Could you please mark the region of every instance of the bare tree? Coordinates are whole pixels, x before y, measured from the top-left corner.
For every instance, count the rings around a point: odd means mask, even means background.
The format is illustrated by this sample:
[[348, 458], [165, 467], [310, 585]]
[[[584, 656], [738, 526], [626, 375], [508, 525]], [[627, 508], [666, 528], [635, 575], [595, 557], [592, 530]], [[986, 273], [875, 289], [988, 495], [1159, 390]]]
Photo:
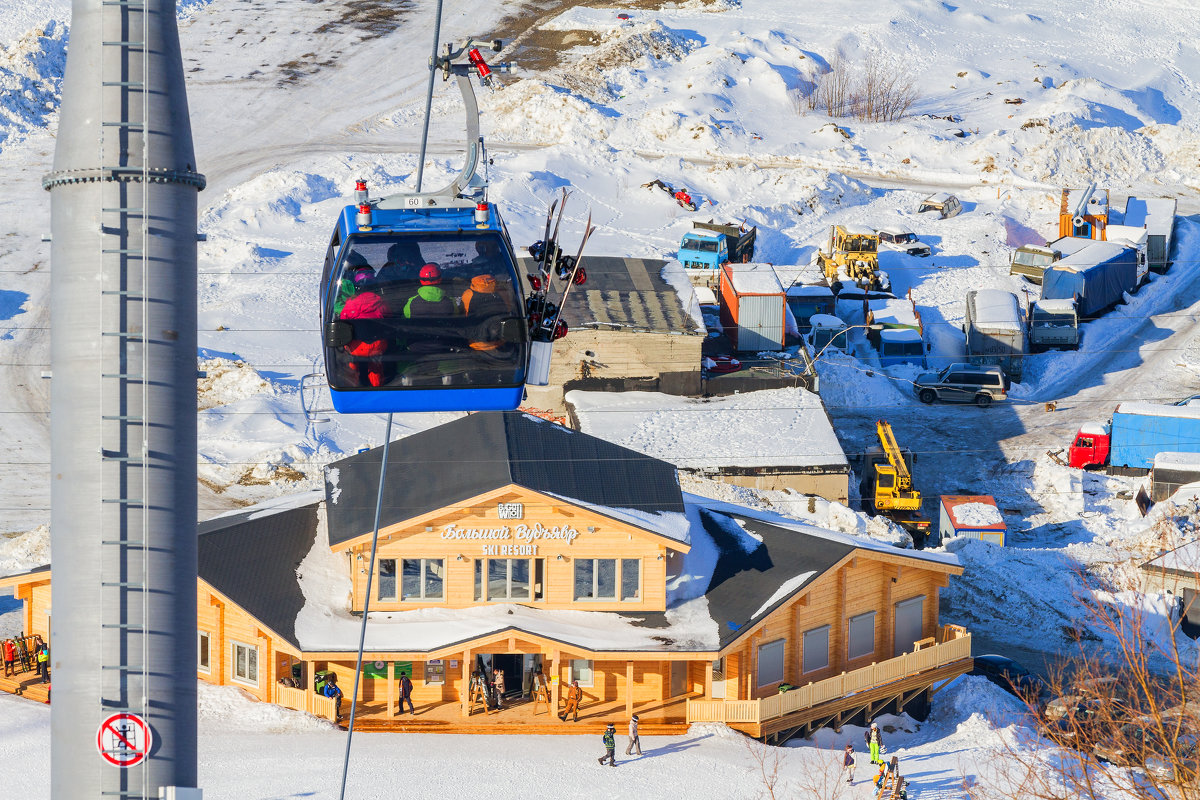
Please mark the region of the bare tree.
[[769, 745], [747, 736], [744, 740], [746, 747], [752, 758], [758, 766], [764, 789], [765, 795], [773, 800], [777, 799], [776, 788], [780, 781], [780, 769], [782, 761], [782, 753], [780, 749]]
[[1099, 800], [1116, 796], [1140, 800], [1200, 800], [1200, 688], [1194, 657], [1182, 652], [1173, 631], [1157, 631], [1143, 603], [1089, 602], [1090, 614], [1087, 625], [1113, 646], [1099, 653], [1080, 636], [1075, 656], [1049, 678], [1051, 694], [1058, 698], [1043, 710], [1034, 701], [1029, 705], [1039, 722], [1039, 736], [1015, 741], [1004, 737], [993, 758], [985, 759], [976, 784], [966, 788], [972, 800], [1023, 798], [1034, 800]]
[[872, 53], [862, 65], [852, 64], [840, 50], [829, 60], [829, 70], [817, 79], [815, 90], [808, 95], [808, 107], [813, 110], [822, 109], [831, 117], [852, 117], [863, 121], [878, 122], [899, 120], [910, 111], [917, 98], [915, 78], [909, 72], [888, 64], [876, 53]]

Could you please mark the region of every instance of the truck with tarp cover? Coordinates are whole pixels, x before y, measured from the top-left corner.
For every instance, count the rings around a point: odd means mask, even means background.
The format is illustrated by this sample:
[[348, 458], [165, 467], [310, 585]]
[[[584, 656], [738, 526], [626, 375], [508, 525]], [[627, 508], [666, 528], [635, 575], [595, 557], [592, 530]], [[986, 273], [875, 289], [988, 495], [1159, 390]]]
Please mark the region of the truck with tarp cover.
[[1091, 245], [1054, 263], [1043, 272], [1041, 300], [1074, 300], [1080, 320], [1096, 318], [1120, 301], [1125, 293], [1135, 291], [1139, 281], [1138, 251], [1135, 247], [1113, 242], [1093, 242]]

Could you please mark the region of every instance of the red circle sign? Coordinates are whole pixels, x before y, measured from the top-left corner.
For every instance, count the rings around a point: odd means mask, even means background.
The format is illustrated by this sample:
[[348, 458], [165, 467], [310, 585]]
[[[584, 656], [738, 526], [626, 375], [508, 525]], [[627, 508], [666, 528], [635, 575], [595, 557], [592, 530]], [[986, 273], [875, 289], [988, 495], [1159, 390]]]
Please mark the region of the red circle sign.
[[138, 715], [127, 713], [119, 713], [111, 716], [104, 720], [99, 727], [97, 735], [97, 745], [102, 758], [108, 763], [115, 766], [125, 768], [134, 766], [144, 761], [152, 745], [152, 732], [147, 722]]

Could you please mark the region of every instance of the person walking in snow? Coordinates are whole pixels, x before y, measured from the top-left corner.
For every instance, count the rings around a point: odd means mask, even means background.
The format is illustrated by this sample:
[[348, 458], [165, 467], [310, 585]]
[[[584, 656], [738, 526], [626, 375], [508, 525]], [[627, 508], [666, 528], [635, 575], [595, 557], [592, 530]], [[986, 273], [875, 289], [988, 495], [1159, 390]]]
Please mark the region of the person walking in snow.
[[410, 714], [415, 715], [415, 710], [411, 698], [411, 694], [413, 689], [413, 685], [406, 672], [401, 672], [399, 683], [400, 696], [399, 709], [400, 713], [403, 713], [405, 703], [407, 703]]
[[868, 730], [863, 734], [870, 753], [870, 760], [872, 764], [883, 764], [879, 756], [883, 746], [882, 734], [877, 724], [873, 722]]
[[603, 735], [603, 743], [606, 750], [605, 755], [598, 759], [599, 762], [602, 766], [607, 760], [610, 766], [616, 767], [615, 756], [615, 725], [609, 722]]
[[629, 723], [629, 743], [626, 751], [626, 755], [632, 755], [633, 750], [636, 749], [637, 755], [641, 757], [642, 753], [640, 746], [640, 739], [638, 731], [638, 727], [639, 719], [637, 714], [631, 716]]
[[847, 783], [853, 785], [853, 776], [855, 764], [853, 745], [847, 742], [844, 749], [842, 765], [843, 765], [843, 771], [847, 776]]

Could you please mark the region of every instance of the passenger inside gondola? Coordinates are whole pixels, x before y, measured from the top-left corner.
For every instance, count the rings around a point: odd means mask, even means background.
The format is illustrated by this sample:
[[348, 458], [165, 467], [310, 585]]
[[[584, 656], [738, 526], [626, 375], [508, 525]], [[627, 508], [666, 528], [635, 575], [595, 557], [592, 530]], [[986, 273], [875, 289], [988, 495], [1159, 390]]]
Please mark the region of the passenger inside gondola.
[[[330, 299], [332, 315], [326, 318], [350, 324], [330, 327], [327, 344], [334, 388], [416, 388], [517, 386], [523, 382], [527, 350], [524, 334], [524, 313], [511, 254], [497, 234], [437, 233], [419, 236], [377, 235], [350, 238], [336, 277], [336, 294]], [[377, 274], [369, 265], [382, 264]]]

